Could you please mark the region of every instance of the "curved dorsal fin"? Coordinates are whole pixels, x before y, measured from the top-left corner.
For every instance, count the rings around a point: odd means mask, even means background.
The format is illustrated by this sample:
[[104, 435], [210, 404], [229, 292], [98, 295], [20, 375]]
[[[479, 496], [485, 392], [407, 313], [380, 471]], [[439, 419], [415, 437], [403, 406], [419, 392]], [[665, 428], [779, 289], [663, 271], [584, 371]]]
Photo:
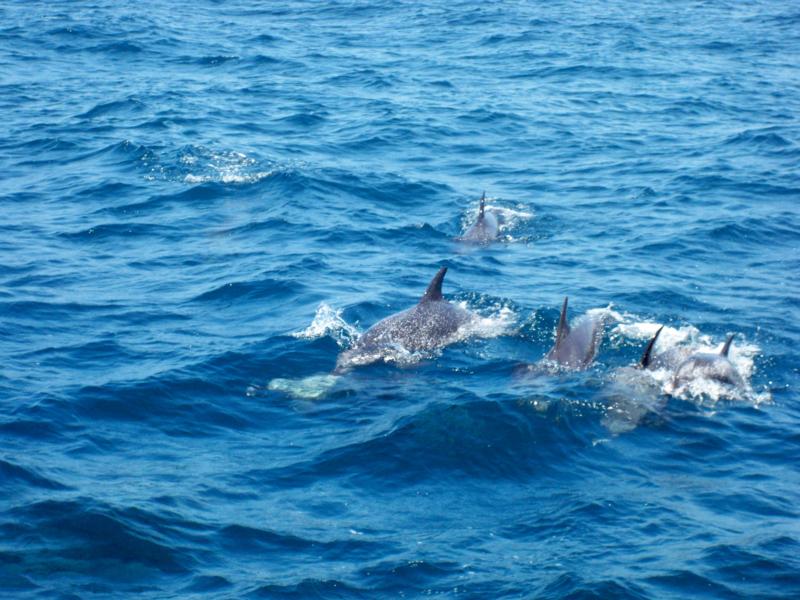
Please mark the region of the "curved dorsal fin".
[[639, 363], [641, 368], [647, 368], [651, 361], [653, 348], [664, 326], [662, 325], [656, 332], [647, 345], [641, 358]]
[[485, 200], [486, 196], [484, 191], [481, 198], [480, 202], [478, 219], [479, 221], [484, 218], [485, 204]]
[[568, 297], [565, 297], [562, 307], [556, 334], [556, 338], [554, 347], [558, 348], [561, 342], [566, 338], [570, 331], [570, 329], [567, 320]]
[[441, 267], [435, 276], [434, 276], [421, 299], [420, 302], [437, 301], [443, 299], [442, 292], [442, 285], [444, 277], [447, 271], [447, 267]]
[[723, 356], [727, 357], [730, 349], [731, 344], [735, 335], [736, 334], [731, 334], [727, 339], [720, 353]]

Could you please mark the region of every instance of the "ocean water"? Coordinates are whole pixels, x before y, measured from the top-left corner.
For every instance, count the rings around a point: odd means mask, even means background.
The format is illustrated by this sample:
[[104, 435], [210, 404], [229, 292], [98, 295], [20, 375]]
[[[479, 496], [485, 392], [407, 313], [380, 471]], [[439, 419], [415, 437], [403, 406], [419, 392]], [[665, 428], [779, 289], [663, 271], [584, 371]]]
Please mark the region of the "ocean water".
[[[800, 12], [794, 2], [385, 2], [115, 2], [5, 1], [0, 4], [0, 593], [5, 598], [688, 598], [797, 598], [800, 586]], [[442, 265], [449, 266], [444, 295], [477, 315], [477, 325], [437, 352], [396, 354], [343, 374], [332, 374], [338, 356], [377, 320], [413, 305]], [[670, 396], [671, 372], [630, 369], [660, 324], [659, 352], [715, 350], [735, 332], [731, 359], [747, 383], [734, 390], [707, 380]], [[586, 371], [528, 368], [548, 352], [565, 295], [574, 319], [587, 312], [606, 320], [598, 360]], [[482, 191], [503, 223], [499, 241], [478, 247], [455, 241], [474, 220]]]

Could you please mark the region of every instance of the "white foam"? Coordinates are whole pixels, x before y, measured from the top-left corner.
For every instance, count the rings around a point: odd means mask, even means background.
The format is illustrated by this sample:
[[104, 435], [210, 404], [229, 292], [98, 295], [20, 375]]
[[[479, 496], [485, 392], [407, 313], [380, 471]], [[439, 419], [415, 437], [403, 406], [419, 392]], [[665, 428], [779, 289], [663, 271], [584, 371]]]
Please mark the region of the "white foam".
[[273, 175], [275, 171], [265, 171], [247, 174], [243, 174], [235, 172], [223, 172], [213, 175], [197, 175], [189, 174], [184, 177], [184, 183], [197, 184], [212, 182], [219, 182], [229, 184], [235, 184], [254, 183]]
[[456, 305], [471, 313], [472, 318], [458, 329], [456, 333], [458, 341], [471, 337], [492, 338], [508, 334], [513, 331], [517, 318], [516, 314], [510, 307], [498, 303], [488, 309], [488, 314], [484, 316], [469, 309], [466, 302], [457, 302]]
[[[760, 346], [737, 335], [731, 348], [728, 357], [747, 385], [742, 389], [710, 379], [696, 379], [678, 389], [673, 386], [674, 370], [667, 368], [657, 369], [649, 371], [662, 387], [662, 392], [704, 404], [713, 404], [722, 399], [744, 402], [756, 405], [772, 400], [769, 391], [757, 392], [752, 388], [751, 379], [754, 371], [755, 359], [761, 352]], [[693, 325], [675, 327], [664, 325], [654, 348], [656, 355], [670, 351], [676, 351], [687, 357], [692, 354], [701, 353], [719, 354], [725, 341], [714, 341], [710, 335], [703, 333]], [[640, 341], [649, 340], [661, 326], [660, 323], [638, 319], [635, 315], [623, 314], [621, 320], [612, 331], [612, 335]]]
[[[253, 183], [272, 175], [274, 171], [252, 171], [258, 165], [257, 161], [243, 153], [235, 151], [223, 152], [217, 152], [205, 151], [208, 155], [205, 162], [206, 173], [198, 174], [188, 173], [184, 178], [185, 182], [194, 184], [215, 181], [226, 183]], [[197, 166], [200, 162], [198, 156], [193, 154], [185, 154], [180, 159], [181, 163], [188, 166]]]
[[611, 303], [607, 307], [595, 308], [587, 310], [584, 316], [597, 320], [602, 320], [606, 325], [610, 322], [619, 323], [625, 320], [624, 319], [623, 315], [613, 309]]
[[359, 336], [358, 330], [353, 326], [346, 322], [342, 316], [342, 309], [335, 309], [326, 303], [322, 302], [318, 307], [315, 315], [310, 325], [304, 330], [289, 334], [294, 337], [302, 339], [316, 339], [327, 336], [334, 338], [340, 347], [345, 347]]

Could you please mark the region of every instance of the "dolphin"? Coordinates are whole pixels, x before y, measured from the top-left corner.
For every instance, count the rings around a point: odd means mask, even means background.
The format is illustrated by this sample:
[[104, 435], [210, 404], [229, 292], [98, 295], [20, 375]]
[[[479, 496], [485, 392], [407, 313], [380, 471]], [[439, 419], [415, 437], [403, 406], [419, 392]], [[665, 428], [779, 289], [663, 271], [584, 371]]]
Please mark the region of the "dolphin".
[[653, 356], [653, 348], [664, 326], [661, 326], [647, 344], [640, 359], [635, 365], [618, 368], [611, 374], [609, 386], [603, 390], [602, 395], [608, 404], [607, 409], [601, 421], [606, 428], [615, 435], [633, 430], [648, 414], [660, 410], [664, 405], [660, 384], [649, 374], [644, 371], [660, 368], [657, 364], [658, 357]]
[[448, 267], [442, 267], [433, 278], [424, 294], [415, 306], [384, 318], [366, 331], [351, 348], [339, 355], [334, 373], [339, 374], [355, 366], [366, 365], [391, 356], [393, 352], [409, 352], [430, 351], [444, 346], [456, 340], [456, 333], [460, 327], [472, 321], [474, 317], [470, 312], [447, 301], [442, 294], [442, 284]]
[[662, 325], [656, 332], [647, 345], [637, 366], [639, 369], [646, 369], [650, 368], [653, 369], [657, 368], [657, 361], [655, 361], [652, 354], [654, 346], [664, 326]]
[[486, 197], [484, 190], [480, 203], [478, 218], [474, 224], [472, 224], [460, 239], [464, 241], [476, 243], [489, 243], [497, 238], [499, 229], [498, 220], [495, 214], [491, 211], [485, 211], [485, 201]]
[[711, 380], [736, 387], [744, 387], [743, 378], [728, 357], [730, 348], [735, 334], [731, 334], [724, 344], [722, 349], [718, 354], [710, 353], [696, 353], [691, 355], [679, 365], [672, 380], [672, 393], [678, 393], [693, 381], [701, 379]]
[[674, 370], [687, 359], [690, 353], [688, 349], [681, 347], [673, 347], [654, 355], [654, 347], [657, 340], [664, 327], [662, 325], [656, 332], [647, 345], [637, 367], [643, 369], [655, 370], [664, 369]]
[[565, 297], [562, 307], [554, 345], [544, 358], [548, 360], [569, 368], [578, 370], [588, 367], [595, 357], [603, 334], [603, 319], [585, 315], [577, 323], [574, 327], [570, 328], [567, 319], [568, 298]]

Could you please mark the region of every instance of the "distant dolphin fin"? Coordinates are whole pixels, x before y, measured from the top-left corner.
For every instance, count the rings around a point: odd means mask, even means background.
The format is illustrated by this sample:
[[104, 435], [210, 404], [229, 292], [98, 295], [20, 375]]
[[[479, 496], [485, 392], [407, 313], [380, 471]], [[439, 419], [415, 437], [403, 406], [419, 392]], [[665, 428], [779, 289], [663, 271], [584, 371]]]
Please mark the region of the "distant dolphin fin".
[[480, 201], [478, 220], [480, 221], [484, 218], [485, 206], [485, 190]]
[[727, 339], [720, 353], [720, 355], [727, 357], [735, 334], [731, 334]]
[[430, 283], [425, 293], [420, 300], [420, 303], [425, 302], [443, 300], [442, 291], [442, 285], [444, 277], [447, 271], [447, 267], [441, 267]]
[[641, 358], [639, 363], [641, 368], [645, 368], [649, 366], [652, 356], [652, 351], [657, 340], [664, 327], [663, 324], [656, 332], [647, 345]]
[[559, 320], [554, 347], [557, 348], [568, 335], [570, 333], [570, 329], [567, 320], [568, 297], [565, 297], [562, 307]]

